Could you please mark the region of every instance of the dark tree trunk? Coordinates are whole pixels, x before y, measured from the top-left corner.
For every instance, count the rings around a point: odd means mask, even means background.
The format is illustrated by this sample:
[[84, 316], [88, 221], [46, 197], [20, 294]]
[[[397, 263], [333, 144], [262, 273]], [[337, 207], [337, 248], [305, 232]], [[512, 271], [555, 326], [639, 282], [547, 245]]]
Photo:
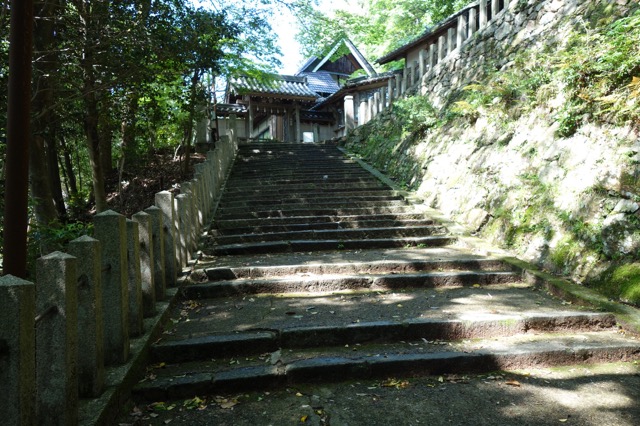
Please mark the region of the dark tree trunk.
[[30, 124], [31, 77], [33, 8], [33, 0], [11, 0], [11, 10], [8, 99], [7, 118], [7, 144], [5, 178], [6, 190], [5, 194], [4, 219], [3, 273], [26, 278], [28, 207], [28, 159]]
[[[60, 176], [53, 180], [53, 174], [57, 172], [57, 166], [54, 171], [50, 169], [49, 155], [48, 151], [52, 150], [55, 156], [54, 105], [54, 84], [52, 76], [56, 68], [57, 58], [54, 47], [54, 21], [57, 9], [57, 1], [46, 2], [38, 1], [36, 7], [39, 16], [34, 29], [34, 46], [37, 59], [34, 64], [33, 74], [35, 81], [35, 90], [33, 104], [34, 118], [32, 124], [32, 134], [29, 158], [30, 172], [30, 186], [36, 222], [42, 226], [47, 226], [58, 219], [59, 214], [54, 203], [53, 189]], [[64, 203], [62, 199], [62, 212], [64, 216]]]

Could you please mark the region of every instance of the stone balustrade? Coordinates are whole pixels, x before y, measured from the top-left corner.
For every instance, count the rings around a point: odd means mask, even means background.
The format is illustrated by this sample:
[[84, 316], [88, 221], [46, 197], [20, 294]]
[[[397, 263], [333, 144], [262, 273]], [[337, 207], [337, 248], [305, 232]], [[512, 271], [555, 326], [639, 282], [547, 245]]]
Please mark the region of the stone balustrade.
[[391, 105], [395, 99], [417, 92], [419, 87], [425, 85], [425, 81], [439, 66], [455, 56], [456, 52], [466, 43], [472, 42], [474, 34], [489, 26], [504, 10], [518, 3], [518, 0], [478, 0], [470, 4], [435, 28], [434, 27], [419, 45], [423, 47], [417, 52], [417, 60], [407, 59], [404, 68], [389, 79], [387, 88], [383, 87], [371, 93], [360, 95], [357, 119], [349, 115], [348, 110], [353, 115], [353, 107], [347, 107], [346, 102], [354, 103], [352, 97], [350, 101], [345, 98], [345, 122], [353, 122], [355, 127], [366, 124]]
[[205, 225], [212, 219], [223, 184], [235, 157], [237, 142], [232, 134], [222, 137], [203, 163], [196, 165], [193, 179], [181, 185], [181, 193], [174, 197], [173, 192], [163, 191], [155, 194], [155, 205], [133, 215], [130, 220], [115, 211], [106, 211], [94, 216], [94, 235], [81, 237], [71, 242], [66, 253], [54, 252], [37, 260], [36, 284], [9, 275], [0, 277], [0, 391], [3, 397], [0, 404], [3, 424], [20, 425], [47, 424], [73, 425], [87, 423], [78, 414], [81, 399], [102, 399], [107, 390], [108, 369], [122, 369], [134, 355], [133, 339], [137, 336], [149, 337], [149, 318], [157, 318], [158, 304], [167, 309], [168, 287], [175, 287], [182, 270], [194, 259], [198, 239]]

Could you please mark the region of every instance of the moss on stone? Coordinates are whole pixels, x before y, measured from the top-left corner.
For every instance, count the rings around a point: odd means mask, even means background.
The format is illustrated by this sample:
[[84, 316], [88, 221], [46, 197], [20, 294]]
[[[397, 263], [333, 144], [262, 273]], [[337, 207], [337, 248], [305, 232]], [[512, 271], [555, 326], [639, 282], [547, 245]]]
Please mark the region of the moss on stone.
[[597, 284], [598, 289], [608, 296], [629, 303], [640, 306], [640, 263], [631, 263], [612, 267], [605, 275], [603, 279]]

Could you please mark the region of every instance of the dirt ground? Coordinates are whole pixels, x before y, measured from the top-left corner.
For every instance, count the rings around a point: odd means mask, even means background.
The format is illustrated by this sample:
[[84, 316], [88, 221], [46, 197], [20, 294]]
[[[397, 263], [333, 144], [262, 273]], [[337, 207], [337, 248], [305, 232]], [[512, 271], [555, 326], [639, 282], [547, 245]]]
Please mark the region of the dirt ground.
[[640, 423], [640, 362], [576, 366], [550, 369], [534, 369], [477, 375], [459, 376], [450, 375], [414, 378], [391, 378], [375, 381], [354, 381], [335, 384], [312, 384], [284, 389], [228, 395], [196, 396], [192, 399], [173, 401], [159, 401], [146, 405], [125, 407], [119, 419], [119, 425], [203, 425], [232, 426], [329, 425], [334, 426], [433, 425], [555, 425], [634, 426]]

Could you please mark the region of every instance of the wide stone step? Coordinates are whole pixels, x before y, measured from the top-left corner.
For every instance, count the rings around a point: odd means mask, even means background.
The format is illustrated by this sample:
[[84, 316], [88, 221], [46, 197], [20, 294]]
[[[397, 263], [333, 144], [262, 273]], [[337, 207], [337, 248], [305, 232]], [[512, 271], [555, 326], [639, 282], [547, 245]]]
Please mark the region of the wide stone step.
[[266, 174], [269, 178], [312, 176], [317, 175], [321, 177], [328, 174], [350, 174], [366, 176], [370, 174], [357, 163], [336, 165], [334, 161], [323, 166], [317, 165], [310, 167], [306, 164], [294, 164], [286, 163], [279, 167], [274, 165], [270, 162], [259, 168], [254, 164], [249, 164], [244, 167], [240, 167], [232, 171], [229, 177], [230, 180], [239, 179], [257, 179], [264, 178]]
[[375, 188], [371, 188], [364, 190], [351, 190], [347, 188], [343, 190], [326, 190], [322, 189], [312, 190], [305, 189], [296, 191], [286, 191], [280, 188], [263, 188], [259, 189], [255, 188], [246, 192], [234, 191], [226, 192], [221, 201], [225, 203], [252, 200], [260, 201], [266, 199], [276, 200], [285, 199], [294, 199], [299, 198], [312, 199], [318, 197], [325, 198], [340, 197], [338, 198], [361, 197], [382, 197], [389, 196], [394, 197], [400, 195], [398, 192], [390, 190], [382, 186], [376, 186]]
[[398, 290], [409, 288], [435, 288], [457, 286], [475, 286], [518, 282], [521, 276], [511, 271], [450, 271], [378, 275], [368, 274], [346, 275], [330, 274], [263, 279], [239, 279], [231, 281], [222, 281], [208, 282], [184, 287], [183, 291], [186, 297], [193, 298], [208, 298], [238, 295], [275, 293], [273, 294], [307, 292], [305, 293], [366, 290], [380, 291], [393, 289]]
[[298, 203], [296, 202], [286, 202], [270, 204], [257, 204], [253, 206], [222, 206], [218, 208], [217, 213], [220, 216], [245, 212], [250, 209], [254, 212], [268, 211], [275, 210], [281, 211], [294, 210], [305, 210], [345, 208], [349, 208], [353, 209], [360, 208], [386, 208], [407, 207], [407, 203], [403, 200], [366, 201], [352, 202], [346, 199], [324, 199], [317, 202]]
[[[243, 279], [255, 279], [288, 276], [304, 276], [328, 274], [332, 275], [343, 274], [397, 274], [444, 270], [470, 270], [485, 271], [508, 270], [509, 268], [502, 260], [488, 257], [474, 257], [460, 256], [453, 258], [436, 258], [427, 260], [423, 259], [429, 254], [425, 252], [421, 259], [411, 260], [376, 260], [365, 262], [334, 262], [318, 260], [314, 263], [307, 263], [261, 266], [217, 266], [221, 261], [213, 261], [209, 267], [205, 261], [191, 272], [190, 279], [193, 282], [213, 281]], [[307, 262], [309, 257], [302, 259]]]
[[415, 208], [405, 205], [398, 205], [367, 207], [338, 207], [324, 206], [320, 205], [312, 208], [272, 209], [253, 211], [249, 211], [246, 209], [243, 211], [226, 213], [220, 212], [216, 215], [216, 220], [227, 220], [261, 218], [294, 217], [319, 216], [342, 216], [365, 215], [393, 215], [405, 213], [415, 213]]
[[473, 321], [453, 319], [424, 319], [420, 318], [401, 321], [379, 321], [342, 325], [329, 325], [253, 330], [228, 334], [204, 334], [179, 340], [171, 340], [154, 344], [151, 351], [154, 360], [169, 363], [184, 362], [215, 358], [226, 358], [236, 356], [257, 355], [282, 349], [317, 348], [360, 344], [381, 343], [391, 343], [403, 341], [427, 340], [452, 341], [463, 339], [472, 339], [506, 337], [529, 333], [554, 333], [570, 331], [574, 333], [606, 330], [615, 326], [615, 319], [611, 314], [568, 312], [557, 312], [548, 314], [532, 313], [505, 315], [494, 315], [495, 318], [481, 318]]
[[430, 220], [425, 218], [424, 214], [410, 212], [412, 213], [378, 214], [350, 215], [297, 216], [285, 217], [257, 218], [246, 218], [230, 219], [216, 218], [212, 225], [216, 229], [224, 230], [232, 228], [242, 228], [260, 226], [277, 226], [297, 224], [315, 224], [319, 223], [330, 224], [341, 224], [346, 223], [354, 225], [350, 227], [360, 227], [360, 225], [371, 221], [415, 221]]
[[327, 230], [369, 228], [408, 227], [421, 227], [433, 225], [434, 221], [430, 219], [422, 220], [379, 220], [359, 221], [349, 222], [351, 221], [331, 222], [305, 223], [298, 223], [286, 225], [273, 225], [226, 228], [222, 230], [216, 229], [209, 230], [209, 235], [216, 236], [225, 235], [271, 233], [278, 232], [289, 232], [305, 230]]
[[640, 354], [640, 345], [613, 332], [584, 332], [561, 335], [546, 334], [532, 335], [527, 334], [501, 338], [450, 342], [419, 340], [387, 345], [350, 345], [340, 348], [317, 350], [280, 350], [251, 357], [225, 358], [208, 362], [177, 364], [162, 364], [162, 368], [154, 370], [152, 378], [137, 385], [133, 390], [135, 398], [154, 401], [252, 389], [280, 387], [312, 382], [394, 377], [408, 377], [418, 375], [464, 374], [530, 368], [605, 362], [616, 362], [636, 360]]
[[316, 240], [369, 239], [417, 237], [436, 235], [443, 235], [447, 229], [443, 226], [439, 225], [429, 225], [425, 226], [401, 227], [366, 228], [350, 229], [322, 230], [306, 230], [279, 232], [241, 234], [210, 237], [213, 241], [213, 244], [222, 245], [275, 241], [306, 240]]
[[364, 240], [360, 239], [354, 240], [300, 240], [250, 243], [238, 244], [205, 246], [204, 250], [208, 256], [217, 256], [274, 253], [346, 250], [390, 248], [413, 247], [440, 247], [454, 243], [457, 238], [449, 236], [430, 236], [424, 237], [386, 238]]
[[265, 206], [290, 205], [296, 205], [318, 203], [338, 203], [343, 204], [354, 203], [358, 204], [367, 203], [383, 203], [391, 201], [400, 201], [404, 202], [404, 198], [400, 195], [394, 194], [364, 195], [356, 196], [332, 195], [302, 196], [294, 194], [287, 195], [289, 196], [276, 198], [259, 196], [260, 197], [250, 197], [238, 198], [234, 200], [225, 200], [219, 204], [219, 209], [230, 208], [246, 208], [250, 207], [252, 208]]
[[333, 178], [330, 177], [326, 178], [320, 177], [309, 177], [302, 179], [267, 179], [269, 178], [248, 181], [228, 182], [224, 189], [229, 190], [241, 190], [250, 188], [261, 187], [278, 186], [288, 188], [301, 188], [305, 189], [326, 188], [361, 188], [371, 186], [378, 180], [374, 176], [359, 177]]

